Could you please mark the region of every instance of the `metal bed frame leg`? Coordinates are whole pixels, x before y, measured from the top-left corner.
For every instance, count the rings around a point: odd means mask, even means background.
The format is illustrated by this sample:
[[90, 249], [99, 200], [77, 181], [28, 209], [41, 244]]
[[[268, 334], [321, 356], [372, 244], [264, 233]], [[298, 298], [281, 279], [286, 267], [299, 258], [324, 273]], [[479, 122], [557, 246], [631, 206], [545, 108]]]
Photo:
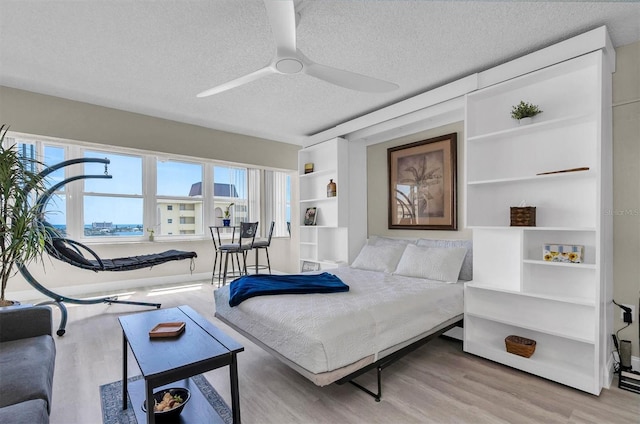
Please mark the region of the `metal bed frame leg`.
[[353, 380], [348, 381], [356, 387], [368, 394], [374, 398], [376, 402], [380, 402], [382, 394], [382, 385], [381, 380], [382, 366], [377, 366], [377, 388], [378, 392], [376, 394]]
[[[416, 341], [393, 353], [346, 376], [336, 381], [336, 384], [340, 385], [348, 382], [373, 397], [376, 402], [380, 402], [382, 394], [382, 370], [396, 362], [406, 355], [412, 352], [434, 338], [440, 336], [452, 328], [458, 326], [462, 326], [463, 320], [459, 320], [423, 338]], [[378, 393], [373, 392], [353, 380], [356, 378], [373, 369], [377, 368], [377, 385]]]

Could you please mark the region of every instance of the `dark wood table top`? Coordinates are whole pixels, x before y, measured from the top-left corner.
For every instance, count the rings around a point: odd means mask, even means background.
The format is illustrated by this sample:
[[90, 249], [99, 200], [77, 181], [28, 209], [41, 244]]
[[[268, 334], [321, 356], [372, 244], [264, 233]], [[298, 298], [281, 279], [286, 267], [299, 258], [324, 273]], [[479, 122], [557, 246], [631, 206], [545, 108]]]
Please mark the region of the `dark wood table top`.
[[[180, 369], [196, 363], [209, 361], [213, 358], [222, 357], [244, 351], [243, 347], [188, 306], [183, 305], [175, 308], [163, 309], [118, 317], [130, 347], [137, 361], [143, 376], [147, 378], [160, 374], [172, 369]], [[165, 322], [182, 322], [186, 323], [184, 331], [176, 336], [164, 338], [149, 338], [149, 331], [154, 328], [157, 324]]]

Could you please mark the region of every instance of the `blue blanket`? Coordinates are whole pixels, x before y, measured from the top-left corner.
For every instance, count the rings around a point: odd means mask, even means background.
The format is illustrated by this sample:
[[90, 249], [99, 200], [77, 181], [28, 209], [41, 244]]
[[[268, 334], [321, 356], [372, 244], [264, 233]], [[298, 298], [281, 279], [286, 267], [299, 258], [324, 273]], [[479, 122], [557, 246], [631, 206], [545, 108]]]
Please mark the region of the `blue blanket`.
[[229, 304], [231, 307], [239, 305], [243, 301], [252, 297], [264, 295], [289, 294], [325, 293], [344, 292], [349, 291], [349, 286], [345, 284], [335, 275], [324, 272], [320, 274], [271, 275], [265, 274], [249, 275], [241, 277], [231, 282], [230, 287], [230, 295]]

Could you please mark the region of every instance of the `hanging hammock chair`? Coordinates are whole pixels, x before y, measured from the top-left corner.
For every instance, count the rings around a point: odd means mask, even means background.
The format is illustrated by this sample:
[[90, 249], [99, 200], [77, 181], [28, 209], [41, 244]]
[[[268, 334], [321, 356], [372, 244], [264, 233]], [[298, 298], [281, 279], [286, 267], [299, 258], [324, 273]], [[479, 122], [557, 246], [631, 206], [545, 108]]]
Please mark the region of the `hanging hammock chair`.
[[[169, 250], [159, 253], [110, 259], [102, 259], [89, 247], [79, 242], [64, 237], [53, 225], [43, 219], [38, 222], [46, 229], [48, 236], [45, 243], [45, 249], [50, 256], [73, 266], [95, 272], [106, 271], [125, 271], [148, 268], [171, 261], [191, 259], [190, 272], [194, 270], [194, 260], [197, 256], [195, 252]], [[23, 264], [17, 264], [19, 270], [27, 282], [40, 292], [53, 299], [39, 304], [54, 304], [61, 310], [61, 321], [56, 334], [61, 337], [66, 332], [67, 312], [64, 302], [74, 304], [84, 304], [113, 303], [155, 307], [160, 308], [162, 304], [154, 303], [118, 300], [117, 296], [110, 296], [87, 299], [78, 299], [61, 295], [50, 290], [37, 281]], [[45, 169], [39, 174], [43, 178], [57, 170], [72, 165], [82, 163], [101, 163], [105, 165], [105, 171], [103, 175], [81, 175], [68, 178], [52, 186], [36, 200], [36, 205], [39, 216], [43, 217], [48, 201], [55, 192], [68, 183], [77, 180], [94, 178], [109, 179], [113, 177], [108, 174], [107, 166], [111, 162], [107, 159], [93, 158], [81, 158], [61, 162]]]

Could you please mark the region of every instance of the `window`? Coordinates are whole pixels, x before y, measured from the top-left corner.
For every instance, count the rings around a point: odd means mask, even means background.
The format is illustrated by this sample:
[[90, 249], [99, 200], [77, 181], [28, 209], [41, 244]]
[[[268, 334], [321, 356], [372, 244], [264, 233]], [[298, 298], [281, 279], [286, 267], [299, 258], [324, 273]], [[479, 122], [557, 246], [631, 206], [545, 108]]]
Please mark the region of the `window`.
[[[30, 141], [16, 140], [12, 140], [10, 144], [15, 143], [18, 151], [23, 157], [35, 159], [42, 163], [41, 169], [36, 169], [34, 163], [31, 163], [33, 172], [40, 172], [45, 168], [58, 163], [64, 160], [65, 152], [65, 148], [47, 145], [42, 146], [43, 154], [38, 153], [38, 143]], [[66, 198], [63, 186], [54, 191], [55, 195], [50, 197], [47, 208], [46, 220], [64, 235], [67, 233], [66, 222]], [[64, 180], [64, 170], [60, 169], [48, 175], [45, 182], [45, 187], [49, 189]]]
[[[51, 197], [48, 203], [46, 217], [47, 221], [60, 231], [64, 236], [67, 233], [66, 222], [67, 213], [66, 208], [66, 202], [65, 187], [63, 186], [55, 190], [56, 195]], [[44, 158], [43, 162], [46, 167], [55, 165], [65, 160], [65, 150], [63, 147], [44, 145]], [[50, 188], [62, 182], [65, 178], [64, 169], [58, 169], [47, 176], [46, 186]]]
[[[167, 220], [167, 226], [161, 225], [156, 229], [159, 235], [180, 234], [203, 234], [203, 200], [201, 190], [201, 183], [203, 176], [203, 166], [199, 164], [167, 160], [158, 160], [156, 165], [157, 183], [156, 192], [158, 205], [167, 204], [166, 211], [178, 210], [180, 215], [174, 212], [176, 220]], [[158, 222], [166, 222], [161, 215]], [[157, 210], [162, 211], [163, 208], [158, 207]]]
[[[159, 157], [151, 152], [147, 153], [109, 146], [90, 145], [48, 138], [39, 139], [26, 136], [5, 139], [8, 146], [15, 144], [22, 156], [40, 159], [43, 168], [76, 158], [109, 159], [106, 171], [103, 163], [85, 163], [72, 165], [52, 172], [47, 179], [47, 187], [54, 187], [68, 178], [90, 175], [96, 178], [82, 179], [56, 188], [47, 205], [46, 219], [71, 239], [87, 238], [94, 242], [111, 242], [115, 239], [146, 239], [146, 228], [153, 228], [157, 237], [165, 236], [202, 237], [208, 233], [208, 225], [221, 224], [224, 211], [229, 208], [232, 221], [236, 225], [243, 221], [269, 222], [274, 213], [279, 215], [274, 235], [287, 235], [285, 221], [289, 219], [289, 175], [272, 171], [266, 175], [285, 175], [284, 181], [277, 178], [276, 186], [281, 187], [279, 193], [285, 192], [283, 212], [272, 212], [265, 220], [264, 201], [281, 202], [281, 195], [263, 194], [266, 187], [263, 181], [265, 170], [192, 159]], [[261, 225], [262, 236], [268, 229], [269, 225]]]
[[85, 163], [84, 168], [84, 175], [94, 175], [99, 178], [84, 179], [83, 204], [83, 221], [84, 236], [89, 237], [122, 236], [139, 236], [144, 235], [142, 183], [142, 158], [138, 156], [121, 155], [102, 151], [87, 151], [83, 152], [85, 158], [107, 158], [110, 162], [107, 168], [111, 178], [106, 178], [104, 164], [98, 163]]

